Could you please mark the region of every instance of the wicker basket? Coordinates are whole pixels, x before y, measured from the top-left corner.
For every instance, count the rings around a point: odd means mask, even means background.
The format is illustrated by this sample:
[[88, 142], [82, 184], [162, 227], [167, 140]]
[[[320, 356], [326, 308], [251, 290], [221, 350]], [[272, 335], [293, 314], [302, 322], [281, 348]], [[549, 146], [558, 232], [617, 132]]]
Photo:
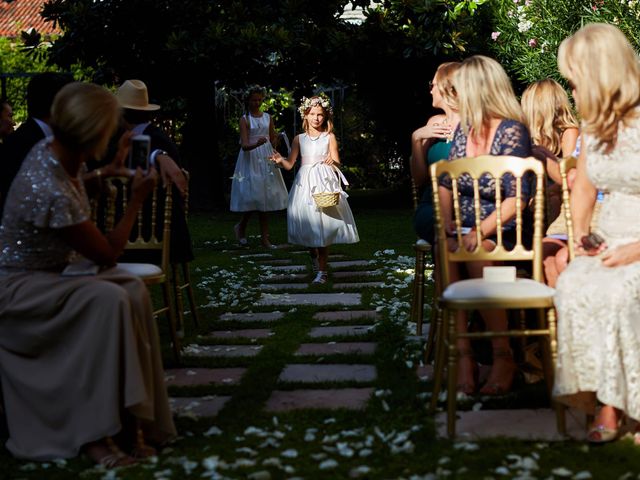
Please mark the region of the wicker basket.
[[324, 192], [313, 194], [313, 197], [317, 206], [321, 208], [325, 208], [334, 206], [338, 205], [340, 197], [340, 192]]

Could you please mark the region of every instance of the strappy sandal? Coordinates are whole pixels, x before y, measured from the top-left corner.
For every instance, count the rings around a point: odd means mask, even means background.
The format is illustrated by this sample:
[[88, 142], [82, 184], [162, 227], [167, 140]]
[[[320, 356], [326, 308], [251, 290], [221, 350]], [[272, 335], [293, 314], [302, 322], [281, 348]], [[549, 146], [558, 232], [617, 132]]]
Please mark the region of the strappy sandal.
[[327, 283], [328, 279], [328, 273], [325, 271], [318, 271], [316, 276], [312, 282], [314, 284], [323, 284]]
[[460, 362], [463, 358], [472, 362], [472, 366], [471, 370], [473, 382], [471, 383], [465, 382], [456, 384], [456, 391], [465, 395], [469, 396], [474, 395], [476, 391], [479, 373], [478, 363], [475, 360], [475, 356], [473, 350], [469, 349], [459, 349], [458, 352], [458, 369], [460, 369]]
[[[97, 464], [102, 466], [107, 469], [111, 469], [130, 466], [137, 463], [136, 459], [124, 453], [116, 444], [111, 437], [106, 437], [102, 446], [100, 442], [93, 442], [85, 447], [85, 452], [87, 456]], [[88, 451], [95, 447], [102, 448], [110, 453], [101, 456], [97, 455], [93, 455]]]
[[509, 360], [511, 361], [505, 363], [511, 363], [513, 368], [511, 377], [505, 382], [498, 382], [488, 379], [484, 386], [481, 388], [479, 393], [482, 395], [498, 396], [507, 394], [511, 391], [516, 373], [517, 367], [513, 358], [513, 354], [512, 350], [507, 348], [508, 349], [502, 349], [494, 350], [492, 355], [493, 361], [492, 371], [495, 366], [497, 361], [504, 361]]
[[[602, 424], [593, 425], [587, 433], [587, 441], [592, 444], [602, 444], [612, 442], [618, 439], [620, 435], [622, 425], [624, 421], [625, 415], [621, 413], [615, 428], [611, 428], [607, 427]], [[633, 434], [634, 444], [639, 445], [638, 441], [640, 438], [640, 432], [636, 428], [636, 432]]]
[[131, 457], [137, 460], [144, 460], [157, 455], [157, 451], [152, 447], [148, 445], [145, 441], [143, 432], [141, 428], [137, 428], [136, 433], [136, 439], [135, 444], [130, 453]]

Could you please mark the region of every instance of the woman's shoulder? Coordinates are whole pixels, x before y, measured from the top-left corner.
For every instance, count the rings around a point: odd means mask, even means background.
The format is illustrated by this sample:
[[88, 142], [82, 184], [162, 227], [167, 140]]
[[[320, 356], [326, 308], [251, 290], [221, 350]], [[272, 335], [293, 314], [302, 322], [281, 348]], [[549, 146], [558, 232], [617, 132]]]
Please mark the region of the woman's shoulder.
[[445, 122], [447, 118], [445, 114], [438, 114], [431, 116], [427, 121], [426, 125], [432, 125]]

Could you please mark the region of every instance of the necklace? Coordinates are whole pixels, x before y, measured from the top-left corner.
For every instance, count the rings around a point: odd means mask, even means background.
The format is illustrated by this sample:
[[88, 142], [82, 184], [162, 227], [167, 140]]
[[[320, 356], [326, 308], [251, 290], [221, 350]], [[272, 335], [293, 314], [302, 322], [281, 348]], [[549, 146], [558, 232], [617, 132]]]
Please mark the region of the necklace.
[[319, 140], [319, 139], [322, 135], [322, 133], [318, 135], [318, 136], [314, 138], [312, 137], [307, 133], [307, 136], [309, 140], [314, 142], [318, 140]]

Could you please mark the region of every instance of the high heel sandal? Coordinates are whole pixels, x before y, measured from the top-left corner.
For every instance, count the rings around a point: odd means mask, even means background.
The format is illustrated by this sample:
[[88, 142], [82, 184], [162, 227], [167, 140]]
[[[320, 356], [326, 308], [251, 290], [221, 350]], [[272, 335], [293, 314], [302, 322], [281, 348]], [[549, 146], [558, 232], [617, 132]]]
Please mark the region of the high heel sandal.
[[460, 369], [460, 364], [462, 359], [466, 359], [472, 362], [471, 373], [472, 378], [473, 382], [461, 382], [456, 385], [456, 391], [465, 395], [469, 396], [474, 395], [476, 391], [479, 373], [478, 363], [476, 362], [473, 350], [469, 349], [459, 349], [458, 352], [458, 369]]
[[508, 349], [497, 349], [493, 351], [493, 356], [492, 374], [498, 360], [499, 361], [509, 361], [504, 363], [510, 363], [512, 367], [511, 377], [506, 382], [500, 381], [491, 381], [490, 377], [485, 384], [480, 390], [480, 394], [483, 395], [497, 396], [504, 395], [510, 392], [513, 384], [517, 369], [517, 367], [513, 358], [513, 353], [511, 349], [507, 348]]
[[[624, 419], [624, 414], [621, 413], [619, 418], [617, 420], [615, 429], [607, 427], [602, 424], [593, 425], [589, 430], [587, 434], [587, 441], [592, 444], [602, 444], [612, 442], [618, 439], [620, 435], [621, 429]], [[636, 430], [633, 436], [635, 445], [639, 445], [638, 441], [640, 436], [640, 431]]]
[[135, 444], [131, 451], [130, 456], [135, 459], [139, 460], [143, 460], [157, 455], [156, 449], [146, 444], [144, 437], [143, 430], [138, 427], [136, 431], [136, 439]]
[[[85, 447], [85, 454], [95, 462], [107, 469], [111, 469], [133, 465], [137, 463], [135, 458], [124, 453], [113, 440], [111, 437], [106, 437], [103, 442], [92, 442]], [[102, 450], [110, 452], [103, 455], [99, 453], [95, 453], [96, 450]]]

